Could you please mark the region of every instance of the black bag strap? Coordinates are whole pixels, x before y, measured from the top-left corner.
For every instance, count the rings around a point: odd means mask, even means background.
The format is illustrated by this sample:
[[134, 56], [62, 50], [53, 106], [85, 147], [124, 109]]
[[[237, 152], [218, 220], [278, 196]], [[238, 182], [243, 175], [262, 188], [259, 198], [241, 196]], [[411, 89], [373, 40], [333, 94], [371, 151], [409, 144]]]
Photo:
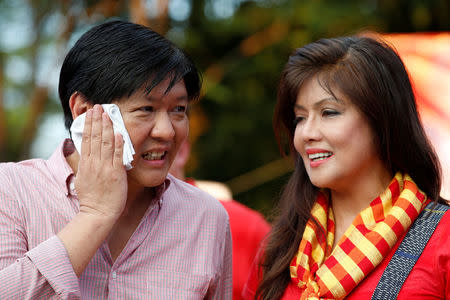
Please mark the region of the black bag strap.
[[398, 294], [410, 272], [420, 256], [427, 243], [444, 214], [450, 207], [432, 202], [427, 205], [417, 218], [408, 231], [404, 239], [386, 267], [374, 292], [371, 299], [382, 300], [389, 300], [396, 299]]

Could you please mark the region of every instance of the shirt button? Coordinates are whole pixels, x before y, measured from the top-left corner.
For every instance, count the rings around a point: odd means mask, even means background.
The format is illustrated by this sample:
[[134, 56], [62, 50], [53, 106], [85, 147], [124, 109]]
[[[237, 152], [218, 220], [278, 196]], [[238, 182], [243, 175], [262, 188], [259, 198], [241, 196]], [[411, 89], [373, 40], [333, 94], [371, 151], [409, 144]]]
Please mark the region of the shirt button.
[[112, 272], [112, 278], [115, 279], [117, 278], [117, 274], [114, 270], [114, 272]]

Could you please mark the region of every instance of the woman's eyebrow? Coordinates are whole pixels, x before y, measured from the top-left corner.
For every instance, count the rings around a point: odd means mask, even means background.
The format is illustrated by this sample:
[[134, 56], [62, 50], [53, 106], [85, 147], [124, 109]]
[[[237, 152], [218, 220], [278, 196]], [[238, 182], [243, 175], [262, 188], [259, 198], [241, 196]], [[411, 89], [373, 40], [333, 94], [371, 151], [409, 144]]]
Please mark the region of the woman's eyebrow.
[[[318, 101], [313, 104], [314, 107], [318, 107], [322, 105], [327, 102], [332, 102], [343, 103], [343, 101], [334, 97], [326, 97], [328, 98], [324, 98]], [[294, 109], [305, 109], [304, 106], [300, 105], [296, 103], [294, 105]]]

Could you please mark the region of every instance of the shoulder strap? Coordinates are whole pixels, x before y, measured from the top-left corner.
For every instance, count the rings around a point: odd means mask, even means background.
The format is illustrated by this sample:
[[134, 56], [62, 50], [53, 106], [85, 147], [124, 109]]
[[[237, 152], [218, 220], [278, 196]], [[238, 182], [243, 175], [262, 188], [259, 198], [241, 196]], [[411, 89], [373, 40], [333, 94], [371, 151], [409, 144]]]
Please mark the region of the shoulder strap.
[[427, 205], [417, 218], [408, 231], [404, 239], [386, 267], [374, 292], [371, 299], [382, 300], [389, 300], [396, 299], [398, 294], [410, 272], [418, 259], [442, 217], [449, 208], [448, 206], [432, 202]]

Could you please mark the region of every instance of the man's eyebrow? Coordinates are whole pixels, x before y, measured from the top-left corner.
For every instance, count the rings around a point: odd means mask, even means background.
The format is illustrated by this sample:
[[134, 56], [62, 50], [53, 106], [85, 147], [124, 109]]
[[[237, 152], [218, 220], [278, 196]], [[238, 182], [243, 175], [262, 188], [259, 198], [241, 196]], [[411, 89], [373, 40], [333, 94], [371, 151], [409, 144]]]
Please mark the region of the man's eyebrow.
[[179, 100], [188, 100], [188, 95], [186, 94], [187, 95], [182, 95], [177, 97], [176, 99]]
[[[151, 95], [145, 95], [145, 97], [144, 98], [149, 101], [155, 101], [159, 100], [160, 97], [156, 97]], [[187, 94], [183, 94], [185, 95], [176, 96], [178, 97], [174, 98], [178, 101], [188, 100], [189, 98]]]

